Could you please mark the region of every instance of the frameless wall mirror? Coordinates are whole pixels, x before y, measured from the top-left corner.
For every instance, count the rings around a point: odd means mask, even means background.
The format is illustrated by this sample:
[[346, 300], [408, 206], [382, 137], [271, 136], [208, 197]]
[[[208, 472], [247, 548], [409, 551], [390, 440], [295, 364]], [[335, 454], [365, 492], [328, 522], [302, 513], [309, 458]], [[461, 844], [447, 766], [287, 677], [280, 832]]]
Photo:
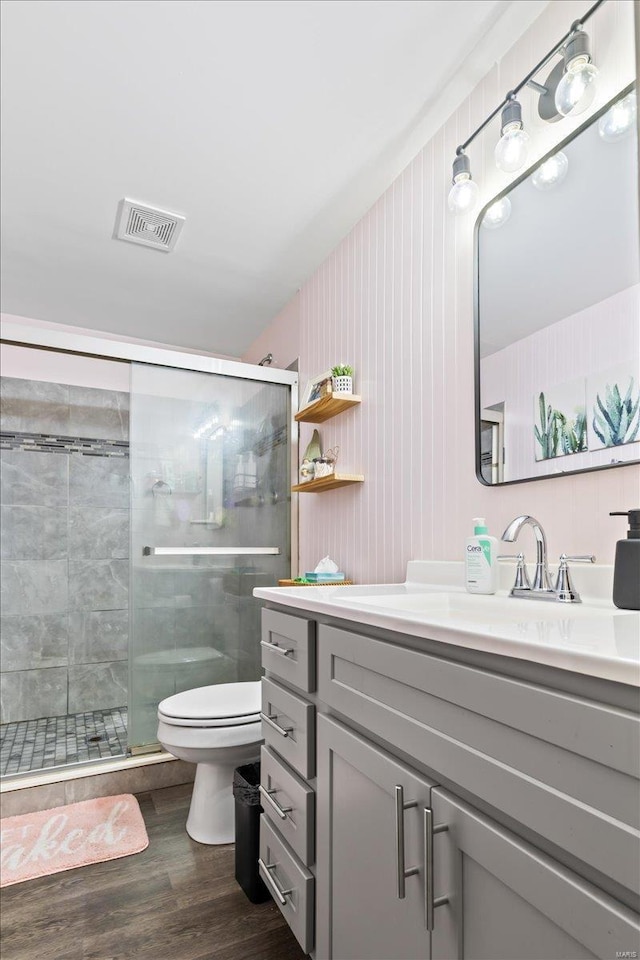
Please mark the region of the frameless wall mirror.
[[480, 212], [476, 227], [475, 269], [476, 409], [476, 473], [483, 484], [502, 484], [622, 465], [640, 460], [640, 274], [637, 134], [635, 88], [629, 87]]

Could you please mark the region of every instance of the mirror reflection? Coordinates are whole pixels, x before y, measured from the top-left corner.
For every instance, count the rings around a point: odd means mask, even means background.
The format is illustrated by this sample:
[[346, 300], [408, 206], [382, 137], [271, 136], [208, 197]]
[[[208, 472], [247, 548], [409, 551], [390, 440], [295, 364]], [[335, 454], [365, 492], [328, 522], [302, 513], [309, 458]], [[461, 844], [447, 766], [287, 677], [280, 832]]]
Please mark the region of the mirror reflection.
[[578, 130], [576, 134], [480, 213], [476, 234], [476, 450], [478, 479], [490, 485], [617, 465], [640, 458], [640, 275], [636, 93], [628, 89]]

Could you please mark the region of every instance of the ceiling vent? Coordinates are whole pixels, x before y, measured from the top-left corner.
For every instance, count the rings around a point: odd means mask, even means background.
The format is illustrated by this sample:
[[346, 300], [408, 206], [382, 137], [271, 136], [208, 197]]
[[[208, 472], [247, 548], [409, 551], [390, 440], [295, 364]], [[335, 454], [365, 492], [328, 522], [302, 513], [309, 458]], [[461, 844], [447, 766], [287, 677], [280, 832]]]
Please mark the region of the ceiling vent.
[[120, 202], [115, 227], [115, 237], [123, 240], [168, 252], [174, 248], [185, 221], [185, 217], [169, 212], [147, 206], [125, 198]]

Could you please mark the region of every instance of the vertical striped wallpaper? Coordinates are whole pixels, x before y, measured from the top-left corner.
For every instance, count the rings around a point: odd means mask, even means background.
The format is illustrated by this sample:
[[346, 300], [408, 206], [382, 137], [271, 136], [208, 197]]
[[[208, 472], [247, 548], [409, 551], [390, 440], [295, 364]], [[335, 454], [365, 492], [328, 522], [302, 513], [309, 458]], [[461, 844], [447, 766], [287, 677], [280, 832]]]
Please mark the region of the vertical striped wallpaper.
[[[340, 445], [339, 470], [364, 473], [366, 483], [321, 494], [300, 494], [300, 570], [310, 570], [327, 553], [357, 582], [401, 581], [410, 559], [461, 559], [464, 539], [471, 532], [473, 516], [486, 515], [491, 532], [498, 536], [511, 519], [522, 512], [534, 514], [548, 533], [550, 554], [595, 552], [600, 562], [612, 563], [615, 541], [625, 533], [624, 520], [608, 517], [608, 511], [640, 506], [640, 468], [635, 466], [502, 488], [486, 488], [476, 480], [474, 466], [473, 383], [473, 218], [453, 218], [446, 207], [455, 148], [585, 9], [585, 2], [555, 0], [503, 60], [494, 68], [302, 288], [296, 301], [289, 309], [291, 343], [299, 339], [301, 383], [340, 362], [355, 366], [355, 391], [363, 395], [362, 405], [318, 427], [324, 447]], [[634, 72], [633, 5], [629, 0], [609, 0], [588, 23], [594, 57], [602, 72], [601, 95], [594, 109], [631, 81]], [[482, 189], [481, 206], [509, 182], [493, 165], [493, 151], [498, 134], [498, 121], [469, 150], [473, 172]], [[531, 134], [532, 162], [584, 120], [584, 116], [547, 126], [535, 118], [536, 95], [525, 90], [522, 97], [524, 119]], [[304, 451], [313, 427], [302, 424], [300, 450]], [[534, 546], [523, 539], [523, 547], [531, 557]], [[276, 321], [279, 339], [283, 324]]]

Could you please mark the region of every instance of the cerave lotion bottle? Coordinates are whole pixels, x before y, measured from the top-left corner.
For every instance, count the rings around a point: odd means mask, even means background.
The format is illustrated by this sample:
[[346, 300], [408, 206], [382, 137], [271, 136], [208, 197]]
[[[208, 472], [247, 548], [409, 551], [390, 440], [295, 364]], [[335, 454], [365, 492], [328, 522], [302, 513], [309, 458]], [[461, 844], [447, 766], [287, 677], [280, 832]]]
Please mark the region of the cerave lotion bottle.
[[478, 517], [473, 519], [474, 527], [474, 535], [466, 540], [465, 559], [465, 583], [467, 591], [474, 594], [494, 594], [497, 589], [498, 577], [497, 572], [498, 560], [497, 562], [498, 543], [497, 538], [488, 535], [488, 529], [483, 518]]

